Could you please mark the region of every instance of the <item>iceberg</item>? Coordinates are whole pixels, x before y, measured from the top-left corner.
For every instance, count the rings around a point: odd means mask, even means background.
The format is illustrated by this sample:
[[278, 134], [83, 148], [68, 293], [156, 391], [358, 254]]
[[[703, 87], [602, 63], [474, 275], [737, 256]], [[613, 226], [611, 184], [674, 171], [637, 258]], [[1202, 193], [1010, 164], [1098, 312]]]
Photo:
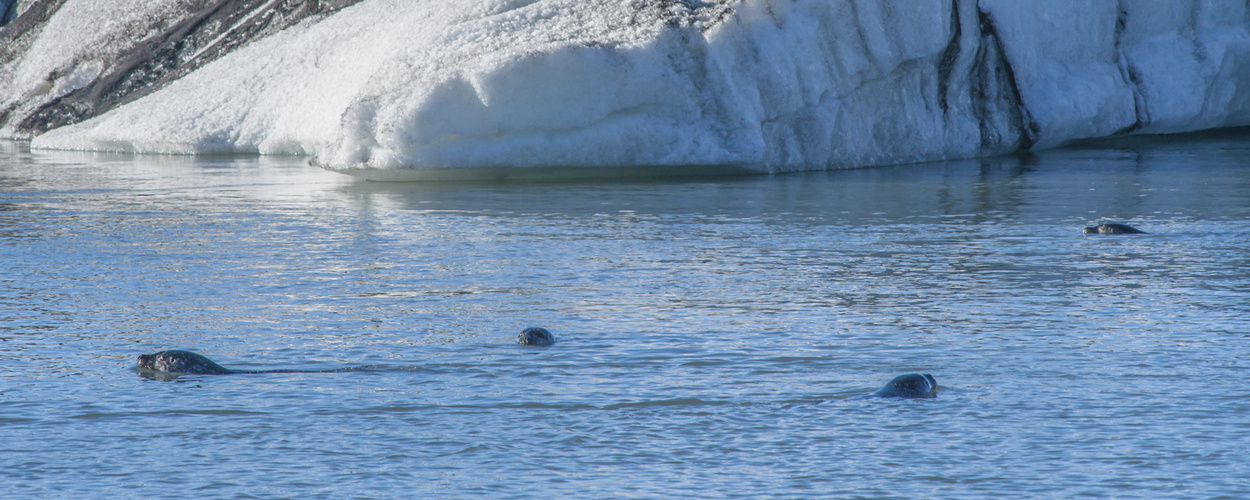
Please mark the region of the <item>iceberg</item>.
[[244, 153], [305, 155], [326, 168], [369, 178], [426, 178], [487, 172], [561, 171], [591, 175], [628, 168], [678, 175], [714, 171], [776, 172], [883, 165], [1003, 154], [1116, 135], [1174, 133], [1250, 124], [1250, 15], [1245, 2], [1230, 0], [704, 0], [341, 0], [335, 1], [43, 0], [13, 3], [18, 14], [0, 33], [0, 135], [31, 139], [33, 148], [176, 154]]

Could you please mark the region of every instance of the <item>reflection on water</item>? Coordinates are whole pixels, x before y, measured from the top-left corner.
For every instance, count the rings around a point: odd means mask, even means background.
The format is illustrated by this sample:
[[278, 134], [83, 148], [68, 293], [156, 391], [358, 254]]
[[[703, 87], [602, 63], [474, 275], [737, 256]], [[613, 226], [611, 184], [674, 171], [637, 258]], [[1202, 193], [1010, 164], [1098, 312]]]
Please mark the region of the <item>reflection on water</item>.
[[[1015, 157], [821, 173], [729, 178], [498, 183], [374, 183], [322, 171], [293, 158], [161, 157], [32, 152], [15, 143], [0, 143], [0, 471], [5, 497], [166, 496], [171, 486], [209, 496], [308, 497], [817, 497], [1246, 497], [1248, 427], [1240, 425], [1250, 400], [1234, 381], [1247, 377], [1250, 294], [1250, 181], [1245, 130], [1199, 136], [1133, 138]], [[331, 371], [150, 379], [135, 375], [135, 355], [165, 349], [193, 349], [232, 369]], [[935, 399], [907, 401], [856, 398], [907, 372], [932, 373], [942, 387]], [[517, 346], [516, 333], [527, 326], [547, 326], [560, 340], [548, 349]], [[1125, 236], [1083, 235], [1080, 228], [1103, 222], [1129, 223], [1152, 234]]]

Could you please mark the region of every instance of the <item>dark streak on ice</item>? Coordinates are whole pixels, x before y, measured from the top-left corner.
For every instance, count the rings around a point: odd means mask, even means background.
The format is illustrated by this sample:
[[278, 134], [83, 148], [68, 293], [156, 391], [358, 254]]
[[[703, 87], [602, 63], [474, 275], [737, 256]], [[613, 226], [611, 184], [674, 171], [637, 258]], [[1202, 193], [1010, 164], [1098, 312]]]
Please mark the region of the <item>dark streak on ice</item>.
[[669, 0], [649, 1], [635, 0], [629, 5], [641, 14], [636, 20], [648, 18], [662, 19], [666, 27], [673, 29], [696, 27], [702, 31], [706, 31], [722, 23], [732, 15], [733, 9], [730, 4], [736, 0]]
[[944, 113], [948, 112], [948, 97], [949, 81], [960, 51], [960, 41], [962, 34], [961, 24], [959, 14], [959, 0], [951, 0], [951, 38], [942, 54], [938, 67], [939, 76], [938, 83], [939, 106]]
[[[56, 11], [63, 5], [65, 0], [43, 0], [36, 2], [30, 6], [20, 15], [9, 23], [0, 28], [0, 66], [8, 65], [25, 53], [34, 42], [42, 28]], [[13, 111], [16, 102], [0, 110], [0, 125], [6, 123]]]
[[[17, 129], [24, 133], [38, 134], [51, 129], [85, 120], [145, 96], [251, 41], [277, 32], [309, 17], [327, 14], [356, 3], [361, 0], [302, 0], [271, 2], [264, 0], [216, 0], [205, 4], [201, 9], [162, 32], [117, 55], [114, 63], [107, 66], [108, 70], [90, 84], [47, 103], [21, 121]], [[44, 19], [57, 9], [49, 5], [44, 10]], [[0, 111], [0, 123], [4, 123], [10, 110]], [[40, 2], [35, 5], [56, 3], [57, 8], [63, 0], [51, 2]], [[2, 63], [6, 54], [0, 53]]]
[[[978, 8], [980, 35], [980, 43], [977, 50], [971, 87], [974, 114], [979, 119], [981, 134], [981, 149], [983, 154], [1007, 153], [1029, 149], [1036, 143], [1040, 128], [1023, 104], [1012, 67], [1006, 55], [990, 14]], [[999, 131], [1008, 131], [1012, 137], [1003, 137]]]

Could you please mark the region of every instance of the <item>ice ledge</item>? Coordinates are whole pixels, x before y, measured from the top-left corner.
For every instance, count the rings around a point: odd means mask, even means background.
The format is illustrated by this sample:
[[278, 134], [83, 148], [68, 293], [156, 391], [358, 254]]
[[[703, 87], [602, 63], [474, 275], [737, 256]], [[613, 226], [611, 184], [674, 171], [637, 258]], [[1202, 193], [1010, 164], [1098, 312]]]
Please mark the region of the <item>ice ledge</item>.
[[541, 0], [478, 2], [424, 2], [365, 0], [322, 17], [289, 26], [228, 53], [147, 96], [86, 121], [46, 132], [32, 140], [35, 148], [182, 152], [249, 152], [312, 155], [326, 167], [359, 173], [414, 167], [418, 169], [639, 167], [696, 170], [710, 164], [771, 171], [851, 167], [990, 155], [1127, 133], [1171, 133], [1250, 124], [1250, 38], [1244, 1], [1172, 2], [961, 0], [830, 1], [804, 0], [689, 1]]

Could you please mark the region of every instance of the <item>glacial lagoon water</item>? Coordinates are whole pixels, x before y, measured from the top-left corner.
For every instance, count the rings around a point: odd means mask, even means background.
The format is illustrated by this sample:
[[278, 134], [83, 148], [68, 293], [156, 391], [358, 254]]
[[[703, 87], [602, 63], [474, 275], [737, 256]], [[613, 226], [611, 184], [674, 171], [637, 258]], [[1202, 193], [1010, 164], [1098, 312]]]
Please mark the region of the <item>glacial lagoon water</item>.
[[[323, 171], [298, 158], [118, 156], [30, 151], [20, 144], [0, 142], [0, 493], [5, 498], [342, 498], [369, 497], [450, 498], [1250, 498], [1250, 132], [1235, 131], [1196, 136], [1139, 138], [1003, 158], [791, 175], [690, 179], [506, 183], [374, 183]], [[133, 370], [137, 354], [175, 348], [197, 351], [235, 370], [360, 368], [349, 372], [147, 378]], [[897, 374], [932, 373], [942, 387], [934, 400], [862, 398]], [[530, 325], [548, 327], [560, 341], [548, 349], [518, 346], [514, 335]], [[1102, 221], [1126, 222], [1151, 233], [1138, 236], [1082, 235], [1082, 226]]]

